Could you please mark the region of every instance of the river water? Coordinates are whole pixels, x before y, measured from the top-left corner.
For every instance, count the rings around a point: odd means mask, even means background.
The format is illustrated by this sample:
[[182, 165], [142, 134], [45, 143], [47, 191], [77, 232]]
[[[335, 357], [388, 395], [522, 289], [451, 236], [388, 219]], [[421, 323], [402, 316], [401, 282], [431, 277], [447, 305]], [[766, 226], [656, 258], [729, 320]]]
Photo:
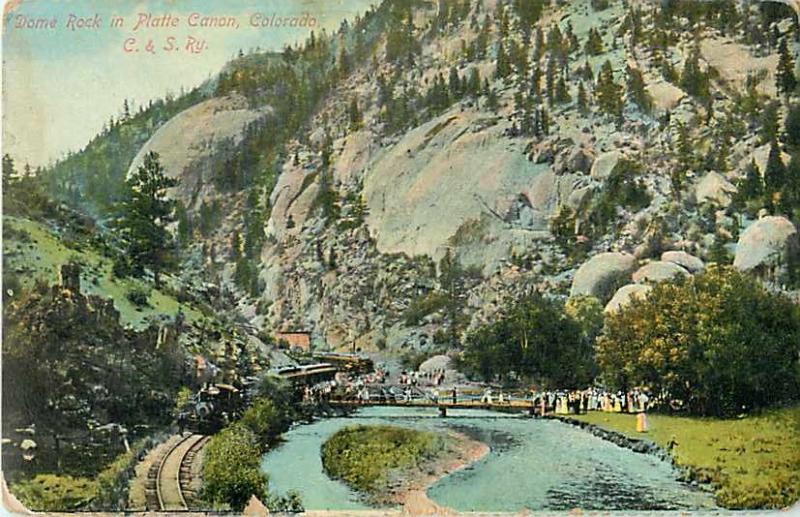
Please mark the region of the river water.
[[677, 473], [669, 464], [649, 455], [636, 453], [600, 439], [581, 429], [553, 420], [542, 420], [475, 410], [448, 411], [448, 418], [439, 418], [437, 409], [385, 408], [363, 408], [353, 417], [327, 419], [296, 427], [285, 434], [285, 442], [264, 456], [261, 468], [270, 475], [270, 489], [281, 493], [293, 489], [301, 493], [305, 507], [310, 510], [370, 509], [354, 492], [341, 482], [330, 479], [322, 470], [320, 448], [328, 437], [343, 427], [359, 424], [386, 424], [426, 430], [455, 429], [490, 445], [490, 453], [468, 468], [445, 477], [429, 489], [428, 496], [439, 504], [461, 511], [497, 511], [593, 509], [621, 510], [691, 510], [714, 508], [712, 496], [675, 480]]

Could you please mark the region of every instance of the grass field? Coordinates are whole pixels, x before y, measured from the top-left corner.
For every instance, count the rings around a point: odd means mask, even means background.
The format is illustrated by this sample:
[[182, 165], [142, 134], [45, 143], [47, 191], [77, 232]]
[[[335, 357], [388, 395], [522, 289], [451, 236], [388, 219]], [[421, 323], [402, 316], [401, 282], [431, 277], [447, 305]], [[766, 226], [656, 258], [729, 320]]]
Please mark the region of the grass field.
[[[50, 284], [58, 282], [60, 266], [74, 259], [83, 265], [82, 278], [82, 292], [89, 294], [94, 294], [113, 299], [116, 309], [120, 311], [122, 323], [140, 328], [146, 326], [147, 317], [161, 315], [174, 316], [179, 310], [183, 311], [189, 321], [197, 320], [203, 315], [190, 306], [180, 303], [173, 297], [158, 290], [152, 289], [144, 282], [131, 278], [121, 279], [113, 278], [111, 272], [112, 264], [110, 259], [85, 246], [81, 249], [70, 249], [49, 228], [38, 222], [9, 216], [4, 218], [4, 237], [11, 237], [3, 241], [4, 266], [15, 274], [25, 288], [31, 287], [36, 280], [40, 279]], [[149, 305], [140, 308], [131, 303], [127, 296], [132, 289], [141, 289], [150, 290]]]
[[717, 504], [732, 509], [758, 509], [787, 507], [800, 500], [800, 406], [791, 408], [770, 411], [760, 415], [736, 419], [692, 418], [652, 414], [648, 416], [649, 433], [636, 433], [636, 415], [595, 412], [574, 417], [633, 437], [649, 439], [668, 450], [672, 441], [671, 453], [679, 465], [690, 467], [698, 481], [711, 482], [716, 488]]

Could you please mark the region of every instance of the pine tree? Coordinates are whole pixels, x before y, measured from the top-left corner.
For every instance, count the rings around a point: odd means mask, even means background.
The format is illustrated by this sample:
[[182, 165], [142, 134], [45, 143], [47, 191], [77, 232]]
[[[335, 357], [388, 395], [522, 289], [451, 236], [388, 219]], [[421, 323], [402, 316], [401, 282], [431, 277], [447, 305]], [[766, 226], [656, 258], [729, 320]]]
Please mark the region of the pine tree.
[[744, 175], [739, 182], [738, 187], [738, 195], [742, 197], [745, 201], [758, 198], [762, 196], [764, 192], [763, 180], [758, 167], [754, 159], [746, 166]]
[[800, 149], [800, 105], [795, 104], [789, 107], [787, 115], [784, 124], [787, 145], [794, 150]]
[[786, 182], [781, 197], [787, 210], [785, 211], [791, 215], [792, 210], [797, 210], [800, 206], [800, 154], [792, 154], [786, 174]]
[[643, 111], [648, 114], [652, 111], [653, 101], [651, 96], [645, 87], [645, 82], [641, 71], [628, 65], [626, 69], [627, 77], [626, 84], [628, 97]]
[[494, 77], [500, 79], [507, 77], [511, 72], [509, 60], [507, 55], [505, 49], [503, 42], [501, 41], [498, 46], [496, 62], [496, 67]]
[[685, 182], [688, 172], [694, 169], [695, 165], [695, 160], [692, 143], [690, 140], [688, 130], [684, 123], [680, 123], [677, 128], [678, 132], [677, 141], [677, 165], [672, 171], [670, 177], [672, 191], [675, 198], [679, 200], [681, 191]]
[[554, 54], [551, 51], [547, 64], [545, 75], [545, 94], [550, 105], [552, 105], [555, 99], [556, 90], [556, 71], [557, 67]]
[[462, 96], [461, 85], [461, 81], [457, 70], [455, 66], [450, 68], [448, 82], [448, 86], [451, 99], [458, 99]]
[[596, 28], [591, 28], [589, 31], [586, 44], [585, 45], [585, 54], [588, 56], [596, 56], [601, 54], [605, 51], [602, 38], [599, 32]]
[[476, 97], [480, 95], [481, 84], [480, 75], [477, 67], [473, 67], [470, 71], [467, 82], [467, 91], [470, 96]]
[[777, 139], [779, 128], [778, 111], [779, 105], [775, 100], [767, 103], [761, 114], [760, 121], [760, 135], [762, 144], [769, 143]]
[[2, 184], [4, 192], [6, 192], [14, 185], [17, 180], [17, 175], [13, 158], [7, 153], [3, 155], [2, 162]]
[[598, 108], [602, 111], [621, 120], [623, 107], [622, 96], [622, 87], [614, 82], [613, 68], [610, 61], [606, 59], [599, 73], [595, 92]]
[[797, 86], [797, 79], [794, 70], [795, 66], [794, 59], [788, 48], [786, 37], [780, 40], [779, 53], [779, 60], [776, 75], [776, 86], [778, 91], [788, 96], [794, 93]]
[[561, 104], [570, 102], [572, 100], [563, 74], [559, 79], [556, 85], [555, 100], [556, 103]]
[[358, 105], [357, 97], [353, 97], [351, 100], [348, 111], [349, 125], [350, 131], [357, 131], [362, 127], [363, 123], [363, 117]]
[[764, 180], [767, 194], [771, 197], [774, 193], [781, 192], [786, 185], [787, 181], [787, 172], [786, 167], [781, 157], [781, 151], [777, 143], [773, 141], [770, 148], [764, 176]]
[[709, 79], [707, 73], [703, 72], [700, 67], [700, 50], [698, 45], [695, 45], [686, 59], [680, 81], [680, 85], [686, 92], [695, 97], [702, 98], [707, 98], [709, 95]]
[[130, 262], [130, 270], [135, 274], [142, 274], [147, 266], [153, 273], [156, 286], [160, 284], [159, 273], [173, 264], [173, 253], [171, 237], [165, 226], [173, 220], [174, 202], [166, 198], [167, 189], [177, 186], [178, 181], [165, 175], [157, 153], [151, 151], [145, 155], [143, 163], [126, 181], [130, 197], [123, 203], [121, 216], [118, 222], [125, 244], [127, 258]]
[[579, 111], [581, 115], [585, 115], [589, 112], [588, 100], [586, 90], [582, 81], [578, 84], [577, 103]]

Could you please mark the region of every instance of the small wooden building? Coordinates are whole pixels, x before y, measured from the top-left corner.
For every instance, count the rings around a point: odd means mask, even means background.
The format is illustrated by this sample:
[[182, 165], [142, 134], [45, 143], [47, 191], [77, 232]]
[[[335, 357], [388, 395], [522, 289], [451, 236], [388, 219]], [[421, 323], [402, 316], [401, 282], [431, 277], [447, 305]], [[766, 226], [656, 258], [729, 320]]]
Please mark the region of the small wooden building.
[[297, 331], [295, 332], [280, 332], [276, 333], [275, 337], [277, 344], [286, 343], [290, 349], [299, 349], [307, 352], [311, 352], [311, 336], [310, 332], [304, 331]]

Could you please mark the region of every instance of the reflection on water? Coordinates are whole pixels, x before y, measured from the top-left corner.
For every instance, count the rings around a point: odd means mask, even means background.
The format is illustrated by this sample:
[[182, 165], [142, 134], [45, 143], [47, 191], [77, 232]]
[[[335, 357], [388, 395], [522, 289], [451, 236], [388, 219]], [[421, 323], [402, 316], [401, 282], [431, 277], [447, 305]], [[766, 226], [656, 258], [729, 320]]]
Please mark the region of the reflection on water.
[[291, 488], [300, 491], [307, 509], [363, 509], [367, 507], [349, 487], [324, 475], [319, 455], [320, 447], [329, 436], [345, 426], [357, 424], [388, 424], [421, 429], [454, 429], [487, 443], [492, 450], [486, 457], [470, 467], [442, 479], [429, 490], [429, 496], [438, 503], [462, 511], [568, 510], [574, 508], [620, 510], [666, 510], [714, 508], [711, 497], [675, 480], [676, 473], [668, 464], [648, 455], [638, 454], [604, 441], [580, 429], [556, 421], [500, 416], [494, 413], [473, 411], [454, 412], [446, 419], [434, 418], [436, 410], [397, 408], [365, 408], [354, 418], [336, 418], [296, 427], [287, 433], [285, 442], [264, 457], [262, 467], [270, 476], [270, 488], [283, 493]]

